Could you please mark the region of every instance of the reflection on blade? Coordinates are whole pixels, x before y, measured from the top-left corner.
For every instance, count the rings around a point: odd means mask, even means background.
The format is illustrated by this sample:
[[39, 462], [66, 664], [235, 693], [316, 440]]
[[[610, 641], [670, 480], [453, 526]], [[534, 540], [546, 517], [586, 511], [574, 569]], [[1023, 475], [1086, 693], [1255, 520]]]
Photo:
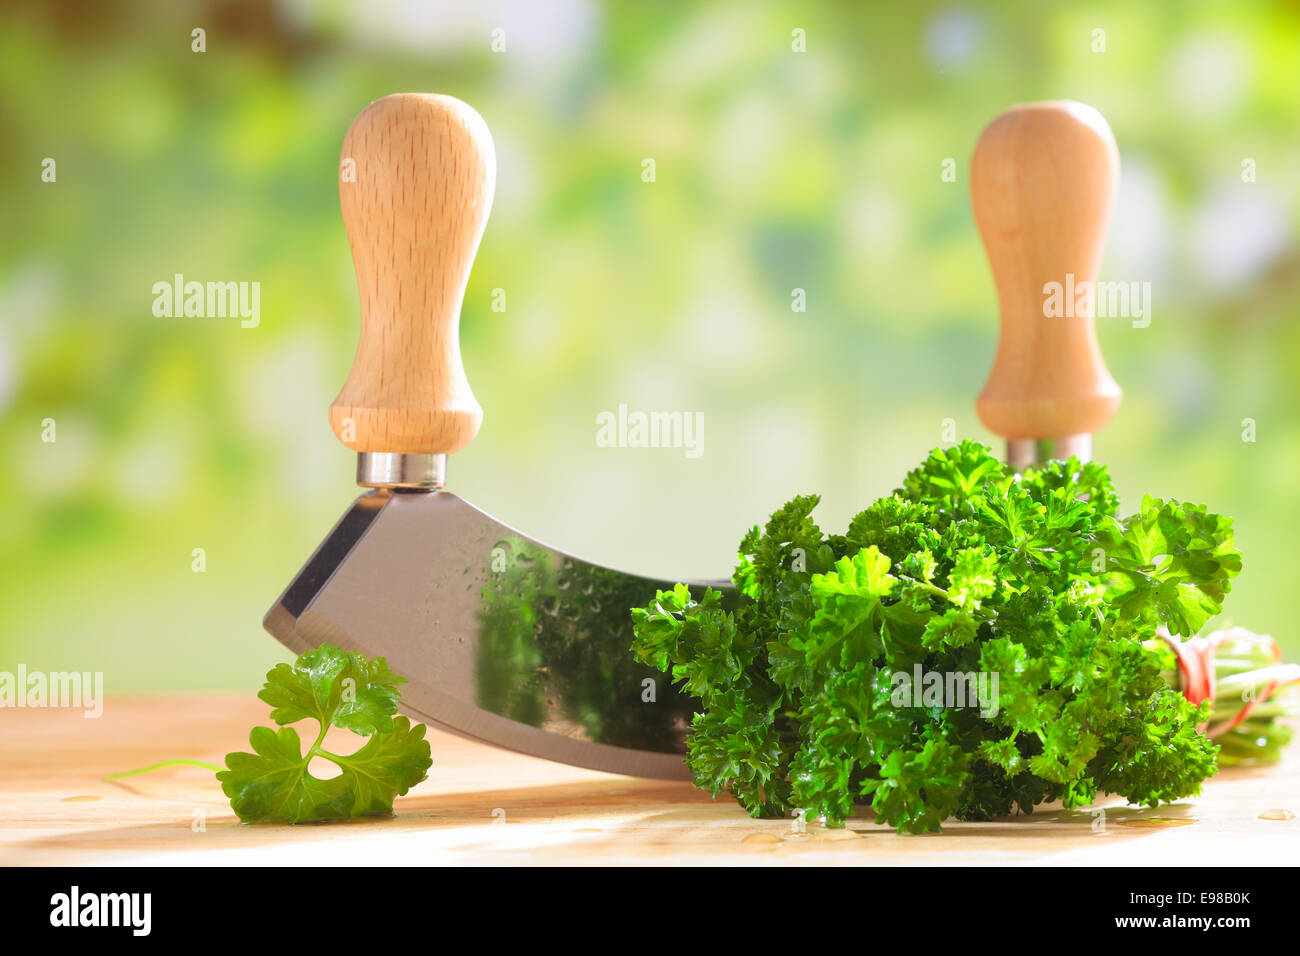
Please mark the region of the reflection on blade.
[[670, 753], [683, 750], [695, 701], [661, 684], [661, 675], [633, 660], [630, 608], [647, 604], [657, 588], [669, 586], [566, 557], [514, 534], [497, 542], [492, 551], [487, 582], [480, 594], [477, 703], [482, 708], [543, 729], [601, 743]]
[[403, 690], [403, 709], [415, 717], [468, 736], [549, 759], [620, 773], [673, 778], [687, 778], [681, 757], [695, 701], [676, 692], [662, 675], [633, 661], [630, 608], [645, 605], [667, 582], [627, 574], [584, 562], [529, 539], [448, 493], [392, 494], [377, 492], [360, 497], [265, 618], [266, 628], [295, 652], [327, 642], [388, 658], [389, 666], [409, 679]]

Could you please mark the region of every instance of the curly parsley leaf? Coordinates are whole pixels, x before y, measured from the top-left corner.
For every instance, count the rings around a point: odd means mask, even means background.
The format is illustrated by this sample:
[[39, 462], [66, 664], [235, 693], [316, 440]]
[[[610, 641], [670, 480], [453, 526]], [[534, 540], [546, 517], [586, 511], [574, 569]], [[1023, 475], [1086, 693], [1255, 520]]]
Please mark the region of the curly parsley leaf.
[[[394, 799], [424, 779], [432, 762], [424, 728], [395, 715], [400, 694], [396, 687], [405, 680], [392, 672], [383, 658], [371, 659], [324, 644], [303, 654], [291, 665], [281, 663], [270, 671], [259, 697], [272, 706], [271, 718], [281, 728], [255, 727], [249, 735], [253, 752], [233, 752], [226, 755], [226, 768], [216, 775], [237, 816], [244, 822], [321, 822], [392, 813]], [[322, 746], [329, 727], [337, 727], [369, 738], [351, 755], [335, 754]], [[307, 719], [316, 720], [319, 733], [305, 752], [297, 731], [289, 725]], [[320, 780], [309, 772], [309, 764], [318, 756], [334, 763], [341, 769], [339, 775]]]

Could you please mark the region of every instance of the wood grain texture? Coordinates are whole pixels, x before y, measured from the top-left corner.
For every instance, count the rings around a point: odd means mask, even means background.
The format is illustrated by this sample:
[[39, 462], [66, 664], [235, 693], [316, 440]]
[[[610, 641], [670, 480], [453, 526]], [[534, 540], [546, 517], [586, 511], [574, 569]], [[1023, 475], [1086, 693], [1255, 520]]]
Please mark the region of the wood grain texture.
[[[1148, 811], [1107, 799], [1106, 827], [1097, 832], [1094, 814], [1043, 807], [1031, 815], [978, 823], [949, 823], [941, 835], [902, 837], [863, 814], [837, 832], [808, 824], [802, 831], [786, 820], [753, 821], [728, 800], [714, 801], [690, 785], [620, 777], [521, 756], [430, 731], [434, 763], [429, 780], [398, 801], [394, 818], [325, 826], [240, 825], [210, 772], [179, 767], [106, 784], [103, 775], [181, 756], [219, 763], [226, 750], [246, 748], [249, 728], [267, 720], [267, 707], [250, 694], [237, 696], [182, 696], [107, 700], [102, 718], [90, 721], [71, 710], [0, 710], [0, 863], [36, 865], [153, 864], [185, 865], [668, 864], [852, 865], [977, 864], [1293, 865], [1300, 838], [1300, 821], [1261, 820], [1258, 814], [1273, 807], [1300, 811], [1300, 760], [1294, 748], [1280, 767], [1226, 770], [1207, 783], [1203, 797]], [[1195, 822], [1173, 827], [1132, 826], [1155, 818]]]
[[[428, 94], [396, 94], [373, 102], [355, 118], [345, 138], [341, 154], [340, 201], [356, 271], [362, 316], [359, 344], [349, 377], [330, 409], [331, 424], [338, 438], [355, 451], [442, 455], [462, 449], [478, 431], [483, 415], [465, 374], [459, 347], [459, 320], [465, 288], [491, 206], [495, 180], [495, 152], [486, 124], [471, 107], [451, 97]], [[349, 162], [356, 182], [347, 181]]]
[[971, 163], [971, 197], [974, 215], [995, 278], [1002, 324], [994, 365], [975, 406], [982, 422], [995, 433], [1010, 439], [1059, 438], [1097, 431], [1108, 422], [1120, 404], [1121, 391], [1106, 368], [1096, 338], [1093, 303], [1085, 301], [1075, 316], [1045, 316], [1045, 283], [1095, 282], [1118, 179], [1119, 157], [1113, 134], [1099, 112], [1082, 104], [1062, 101], [1018, 105], [997, 116], [982, 133]]

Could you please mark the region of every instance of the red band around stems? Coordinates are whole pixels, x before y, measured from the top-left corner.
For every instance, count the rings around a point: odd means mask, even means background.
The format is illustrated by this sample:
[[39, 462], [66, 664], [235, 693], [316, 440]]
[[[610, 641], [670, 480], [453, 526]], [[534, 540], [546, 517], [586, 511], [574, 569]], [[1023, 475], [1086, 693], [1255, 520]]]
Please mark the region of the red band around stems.
[[[1218, 646], [1231, 636], [1231, 631], [1216, 631], [1206, 636], [1182, 640], [1175, 638], [1162, 626], [1156, 633], [1169, 645], [1176, 655], [1179, 671], [1181, 688], [1186, 699], [1194, 705], [1209, 701], [1213, 711], [1215, 701], [1215, 656]], [[1198, 730], [1214, 738], [1232, 730], [1248, 717], [1258, 703], [1267, 700], [1277, 687], [1277, 682], [1272, 682], [1252, 700], [1243, 702], [1243, 707], [1229, 719], [1210, 728], [1208, 720], [1198, 726]], [[1268, 653], [1276, 662], [1281, 660], [1281, 651], [1275, 640], [1268, 636]]]

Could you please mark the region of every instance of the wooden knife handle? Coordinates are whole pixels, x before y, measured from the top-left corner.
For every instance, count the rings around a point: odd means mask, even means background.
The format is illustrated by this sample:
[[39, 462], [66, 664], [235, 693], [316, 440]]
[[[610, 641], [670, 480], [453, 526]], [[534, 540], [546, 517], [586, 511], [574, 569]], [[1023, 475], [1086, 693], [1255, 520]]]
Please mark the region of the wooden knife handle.
[[344, 140], [340, 166], [340, 201], [358, 281], [361, 310], [360, 339], [351, 372], [330, 410], [331, 425], [342, 442], [354, 451], [408, 454], [447, 454], [463, 448], [477, 434], [483, 415], [465, 374], [459, 347], [459, 317], [470, 269], [488, 218], [495, 184], [495, 154], [489, 131], [477, 111], [453, 97], [428, 94], [395, 94], [370, 103], [354, 120]]
[[[1119, 158], [1114, 138], [1105, 120], [1095, 109], [1074, 101], [1023, 103], [1000, 114], [984, 130], [972, 159], [971, 194], [974, 215], [991, 266], [999, 300], [1001, 328], [994, 365], [976, 404], [978, 416], [990, 430], [1010, 440], [1071, 438], [1093, 432], [1107, 423], [1120, 404], [1121, 391], [1104, 364], [1096, 339], [1093, 302], [1066, 296], [1082, 282], [1095, 283], [1118, 178]], [[1049, 315], [1047, 283], [1060, 283], [1062, 314]]]

